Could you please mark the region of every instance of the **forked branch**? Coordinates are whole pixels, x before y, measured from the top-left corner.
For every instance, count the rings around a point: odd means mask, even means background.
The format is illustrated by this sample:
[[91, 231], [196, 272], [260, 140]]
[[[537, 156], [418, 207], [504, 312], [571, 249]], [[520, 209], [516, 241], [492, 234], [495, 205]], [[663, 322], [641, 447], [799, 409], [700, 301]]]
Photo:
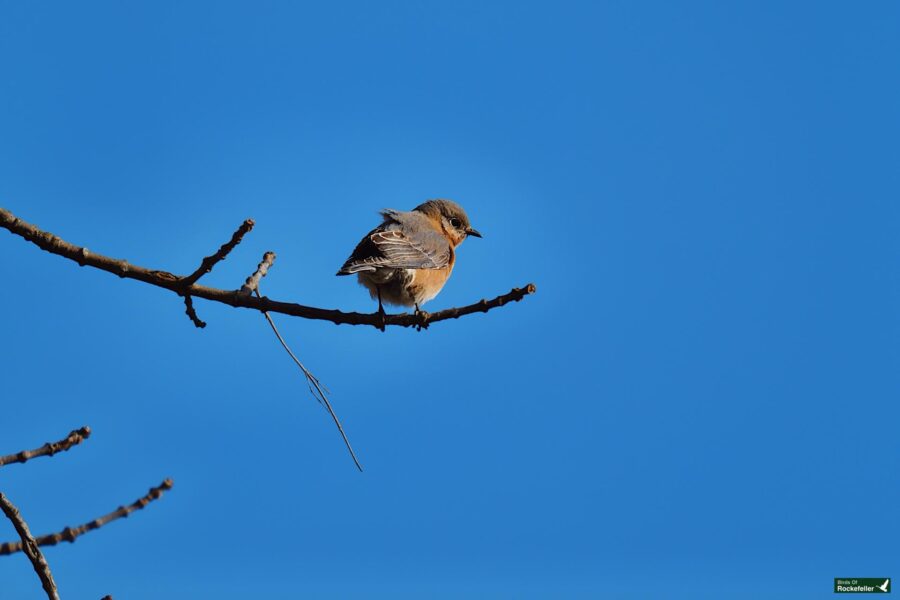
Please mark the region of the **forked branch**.
[[234, 233], [229, 241], [222, 245], [217, 252], [210, 256], [205, 257], [196, 271], [190, 275], [182, 279], [182, 285], [187, 288], [195, 283], [204, 275], [211, 271], [215, 264], [221, 261], [241, 242], [243, 238], [253, 227], [256, 223], [251, 219], [246, 219]]

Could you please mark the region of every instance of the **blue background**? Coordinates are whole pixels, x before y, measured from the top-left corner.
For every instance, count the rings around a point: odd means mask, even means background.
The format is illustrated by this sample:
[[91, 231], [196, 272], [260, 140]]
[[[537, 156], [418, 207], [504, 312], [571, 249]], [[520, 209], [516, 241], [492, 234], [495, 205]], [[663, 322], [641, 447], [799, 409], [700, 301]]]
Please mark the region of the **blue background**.
[[[86, 444], [64, 455], [2, 469], [0, 484], [39, 534], [82, 522], [132, 500], [169, 475], [175, 489], [144, 511], [47, 553], [64, 598], [446, 598], [827, 598], [835, 577], [900, 576], [898, 309], [900, 10], [896, 2], [335, 3], [329, 7], [284, 2], [4, 3], [0, 6], [0, 205], [68, 240], [147, 267], [188, 274], [249, 216], [258, 226], [204, 283], [235, 289], [268, 249], [279, 257], [261, 290], [272, 298], [369, 313], [375, 305], [354, 281], [333, 275], [382, 207], [408, 209], [431, 197], [459, 200], [485, 237], [464, 243], [452, 279], [428, 310], [470, 303], [534, 280], [539, 293], [513, 306], [416, 331], [353, 327], [275, 316], [288, 341], [325, 384], [367, 471], [357, 473], [335, 430], [258, 313], [197, 300], [206, 330], [194, 329], [176, 295], [68, 262], [0, 231], [2, 454], [36, 446], [86, 423], [96, 432]], [[42, 598], [35, 575], [22, 554], [0, 559], [0, 598]]]

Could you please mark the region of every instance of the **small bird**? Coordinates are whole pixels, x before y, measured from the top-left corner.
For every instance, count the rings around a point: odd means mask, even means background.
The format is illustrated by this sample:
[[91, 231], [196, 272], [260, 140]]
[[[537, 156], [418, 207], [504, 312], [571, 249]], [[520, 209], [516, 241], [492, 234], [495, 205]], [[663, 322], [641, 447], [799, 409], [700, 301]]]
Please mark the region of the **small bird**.
[[888, 592], [888, 588], [890, 583], [890, 579], [886, 579], [882, 585], [877, 587], [883, 591], [881, 592]]
[[420, 306], [438, 294], [450, 276], [455, 263], [455, 249], [468, 236], [482, 237], [480, 233], [471, 227], [469, 219], [463, 208], [451, 200], [436, 199], [427, 201], [408, 212], [389, 209], [381, 211], [384, 221], [364, 237], [338, 272], [337, 276], [357, 274], [359, 283], [368, 289], [372, 298], [379, 300], [379, 312], [384, 315], [383, 302], [408, 307], [415, 306], [416, 312], [420, 312]]

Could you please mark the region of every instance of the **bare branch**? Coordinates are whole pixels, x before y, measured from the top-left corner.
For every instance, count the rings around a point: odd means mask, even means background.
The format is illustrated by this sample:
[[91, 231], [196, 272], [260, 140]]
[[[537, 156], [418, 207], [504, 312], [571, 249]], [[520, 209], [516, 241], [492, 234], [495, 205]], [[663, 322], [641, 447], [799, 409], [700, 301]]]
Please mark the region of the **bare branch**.
[[252, 219], [246, 219], [233, 234], [231, 239], [220, 247], [216, 253], [210, 256], [205, 257], [196, 271], [187, 277], [182, 278], [181, 283], [182, 287], [189, 287], [195, 283], [203, 276], [211, 271], [216, 264], [224, 259], [242, 240], [245, 234], [252, 230], [255, 224]]
[[[158, 499], [162, 496], [163, 492], [171, 489], [173, 485], [172, 479], [165, 479], [160, 485], [150, 489], [148, 493], [128, 506], [121, 506], [117, 509], [103, 516], [74, 528], [68, 527], [59, 532], [40, 536], [34, 540], [38, 546], [53, 546], [62, 541], [74, 542], [76, 538], [88, 532], [99, 528], [119, 518], [126, 517], [134, 511], [142, 509], [153, 501]], [[23, 542], [5, 542], [0, 545], [0, 556], [12, 554], [23, 550]]]
[[466, 315], [481, 312], [487, 312], [491, 309], [501, 307], [510, 302], [518, 302], [526, 296], [536, 293], [536, 284], [530, 283], [520, 288], [514, 288], [509, 292], [489, 300], [483, 299], [475, 303], [466, 306], [446, 309], [433, 313], [421, 312], [417, 314], [387, 315], [387, 324], [402, 325], [407, 327], [414, 326], [428, 327], [431, 323], [449, 319], [457, 319]]
[[[360, 472], [364, 471], [336, 414], [331, 405], [327, 397], [327, 392], [316, 377], [309, 371], [295, 355], [282, 337], [275, 324], [268, 312], [263, 311], [263, 314], [283, 347], [301, 370], [306, 378], [311, 393], [315, 399], [325, 406], [336, 425], [349, 452], [355, 464]], [[256, 293], [260, 294], [257, 288]]]
[[251, 276], [247, 278], [244, 284], [240, 289], [240, 293], [244, 295], [249, 295], [256, 291], [261, 279], [267, 275], [268, 270], [274, 263], [276, 256], [274, 252], [269, 251], [264, 254], [262, 261], [258, 265], [256, 270]]
[[[223, 260], [241, 241], [245, 234], [253, 228], [255, 222], [251, 219], [246, 219], [234, 233], [229, 241], [222, 245], [217, 252], [212, 255], [205, 257], [196, 271], [190, 275], [181, 279], [179, 283], [182, 290], [187, 289], [195, 283], [204, 275], [210, 272], [215, 264]], [[206, 328], [206, 323], [199, 318], [194, 308], [190, 294], [184, 293], [184, 301], [187, 315], [197, 328]]]
[[71, 260], [82, 266], [88, 266], [109, 272], [124, 278], [134, 279], [184, 295], [189, 295], [238, 307], [317, 320], [326, 320], [336, 324], [367, 325], [380, 328], [384, 325], [408, 327], [427, 327], [429, 324], [478, 312], [484, 312], [524, 298], [537, 290], [533, 283], [520, 288], [515, 288], [508, 293], [490, 300], [485, 300], [463, 307], [447, 309], [433, 313], [382, 315], [375, 313], [368, 314], [325, 309], [278, 301], [243, 293], [239, 290], [225, 290], [194, 284], [186, 288], [181, 285], [183, 279], [166, 271], [152, 270], [131, 264], [126, 261], [92, 253], [85, 248], [76, 246], [17, 218], [7, 210], [0, 208], [0, 226], [36, 245], [46, 251]]
[[65, 439], [55, 442], [49, 442], [34, 450], [22, 451], [18, 453], [4, 456], [0, 456], [0, 467], [14, 463], [23, 463], [34, 458], [42, 456], [52, 456], [56, 453], [66, 451], [82, 442], [91, 435], [91, 429], [86, 426], [69, 433]]
[[192, 296], [186, 294], [184, 297], [184, 301], [186, 309], [185, 312], [197, 328], [206, 328], [206, 323], [199, 318], [193, 306]]
[[22, 540], [18, 544], [28, 557], [34, 569], [41, 581], [42, 585], [50, 600], [59, 600], [58, 591], [49, 566], [38, 546], [38, 544], [32, 536], [27, 525], [16, 506], [0, 491], [0, 508], [11, 522]]

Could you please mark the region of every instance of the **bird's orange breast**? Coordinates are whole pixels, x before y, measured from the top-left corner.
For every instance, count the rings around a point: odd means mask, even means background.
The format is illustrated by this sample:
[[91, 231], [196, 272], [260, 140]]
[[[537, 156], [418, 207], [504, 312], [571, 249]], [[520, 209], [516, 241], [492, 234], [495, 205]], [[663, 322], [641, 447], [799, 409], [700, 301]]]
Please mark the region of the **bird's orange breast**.
[[417, 269], [412, 271], [413, 276], [407, 288], [411, 296], [415, 298], [417, 303], [421, 304], [435, 297], [441, 290], [449, 278], [455, 263], [455, 252], [451, 251], [449, 263], [446, 267], [439, 269]]

